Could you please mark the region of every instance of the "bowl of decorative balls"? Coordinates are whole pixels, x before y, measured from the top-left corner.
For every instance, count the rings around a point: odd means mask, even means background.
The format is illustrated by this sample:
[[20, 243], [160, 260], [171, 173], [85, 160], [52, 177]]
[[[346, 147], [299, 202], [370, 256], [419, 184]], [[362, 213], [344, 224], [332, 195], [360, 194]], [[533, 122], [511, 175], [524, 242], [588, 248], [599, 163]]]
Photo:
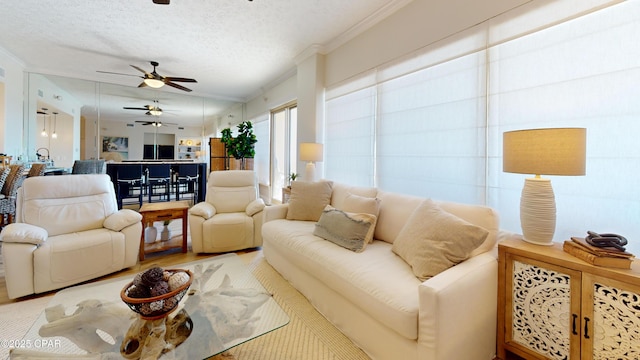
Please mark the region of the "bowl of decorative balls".
[[176, 309], [178, 304], [188, 290], [192, 282], [193, 276], [192, 272], [188, 270], [178, 269], [163, 269], [160, 267], [154, 267], [137, 274], [132, 282], [128, 283], [121, 291], [120, 295], [122, 300], [127, 304], [130, 309], [139, 314], [143, 319], [152, 320], [163, 318]]

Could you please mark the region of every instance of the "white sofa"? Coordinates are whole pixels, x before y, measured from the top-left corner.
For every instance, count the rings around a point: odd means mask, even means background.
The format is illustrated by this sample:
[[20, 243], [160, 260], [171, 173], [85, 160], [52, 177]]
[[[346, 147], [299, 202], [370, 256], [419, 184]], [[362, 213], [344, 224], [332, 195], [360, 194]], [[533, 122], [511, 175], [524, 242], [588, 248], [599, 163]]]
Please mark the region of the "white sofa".
[[113, 185], [108, 175], [72, 175], [31, 177], [25, 180], [17, 195], [16, 222], [5, 226], [0, 234], [8, 298], [15, 298], [35, 293], [40, 293], [76, 284], [130, 267], [137, 263], [142, 227], [140, 214], [130, 209], [118, 210]]
[[266, 260], [310, 301], [321, 313], [373, 359], [469, 360], [478, 359], [494, 359], [496, 343], [497, 255], [495, 247], [499, 225], [497, 213], [488, 207], [446, 202], [437, 202], [443, 210], [487, 230], [489, 234], [483, 244], [473, 251], [468, 259], [423, 282], [416, 277], [407, 263], [392, 251], [392, 244], [412, 213], [425, 199], [367, 188], [355, 188], [334, 182], [331, 197], [331, 205], [340, 209], [347, 194], [380, 198], [380, 208], [373, 242], [361, 252], [354, 252], [313, 235], [315, 221], [286, 220], [289, 204], [266, 206], [263, 228], [263, 252]]

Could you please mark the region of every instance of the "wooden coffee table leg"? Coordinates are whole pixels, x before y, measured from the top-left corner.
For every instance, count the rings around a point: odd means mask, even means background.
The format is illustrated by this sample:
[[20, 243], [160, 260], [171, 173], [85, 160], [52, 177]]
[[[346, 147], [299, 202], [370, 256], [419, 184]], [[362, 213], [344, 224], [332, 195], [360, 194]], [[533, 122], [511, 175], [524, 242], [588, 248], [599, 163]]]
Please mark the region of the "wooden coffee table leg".
[[142, 221], [142, 229], [140, 243], [139, 256], [139, 260], [143, 262], [145, 255], [144, 250], [145, 252], [145, 230], [147, 226], [147, 223], [145, 219], [145, 217], [143, 214]]

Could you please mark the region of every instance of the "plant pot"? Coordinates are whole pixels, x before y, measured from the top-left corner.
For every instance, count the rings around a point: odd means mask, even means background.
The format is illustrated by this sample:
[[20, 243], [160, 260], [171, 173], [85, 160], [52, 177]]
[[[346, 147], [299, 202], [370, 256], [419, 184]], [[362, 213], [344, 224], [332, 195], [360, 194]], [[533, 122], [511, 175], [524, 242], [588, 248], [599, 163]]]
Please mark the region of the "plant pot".
[[169, 241], [171, 238], [171, 232], [167, 225], [164, 225], [164, 227], [161, 232], [161, 235], [160, 240], [163, 241]]
[[145, 228], [144, 235], [145, 243], [152, 243], [156, 241], [157, 239], [157, 228], [154, 226], [149, 226]]

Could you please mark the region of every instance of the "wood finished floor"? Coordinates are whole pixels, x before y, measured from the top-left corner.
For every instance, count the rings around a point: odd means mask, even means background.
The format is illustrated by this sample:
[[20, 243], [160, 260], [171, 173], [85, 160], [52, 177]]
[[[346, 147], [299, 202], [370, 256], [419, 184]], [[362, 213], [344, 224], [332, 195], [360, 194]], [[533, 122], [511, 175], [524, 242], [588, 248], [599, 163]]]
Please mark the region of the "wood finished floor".
[[[181, 253], [179, 248], [165, 252], [146, 255], [145, 260], [130, 268], [108, 275], [86, 282], [87, 283], [129, 275], [133, 276], [139, 272], [147, 269], [153, 266], [167, 267], [178, 264], [190, 262], [216, 256], [221, 254], [195, 254], [191, 252]], [[0, 276], [0, 305], [46, 296], [53, 296], [57, 290], [41, 294], [31, 295], [16, 299], [9, 299], [7, 294], [5, 278]], [[249, 249], [235, 252], [238, 254], [252, 253], [257, 255], [260, 249]]]

